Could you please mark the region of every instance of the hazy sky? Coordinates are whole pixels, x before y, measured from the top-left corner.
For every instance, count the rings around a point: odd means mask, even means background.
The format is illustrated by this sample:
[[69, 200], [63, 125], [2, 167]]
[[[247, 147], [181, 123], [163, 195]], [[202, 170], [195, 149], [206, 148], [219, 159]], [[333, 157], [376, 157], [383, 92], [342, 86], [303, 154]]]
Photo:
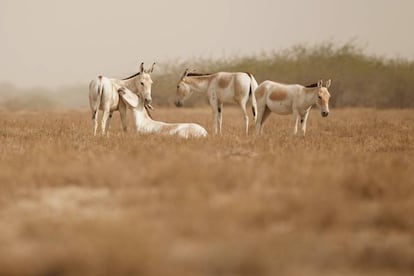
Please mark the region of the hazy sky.
[[414, 59], [414, 0], [253, 0], [249, 1], [239, 0], [125, 0], [115, 1], [93, 0], [0, 0], [0, 82], [11, 82], [20, 87], [41, 86], [53, 88], [69, 84], [83, 84], [99, 74], [115, 77], [122, 77], [135, 72], [140, 61], [144, 61], [148, 66], [156, 60], [161, 68], [167, 61], [201, 56], [218, 58], [227, 56], [249, 54], [286, 48], [299, 43], [313, 45], [320, 42], [331, 42], [344, 43], [354, 39], [371, 54]]

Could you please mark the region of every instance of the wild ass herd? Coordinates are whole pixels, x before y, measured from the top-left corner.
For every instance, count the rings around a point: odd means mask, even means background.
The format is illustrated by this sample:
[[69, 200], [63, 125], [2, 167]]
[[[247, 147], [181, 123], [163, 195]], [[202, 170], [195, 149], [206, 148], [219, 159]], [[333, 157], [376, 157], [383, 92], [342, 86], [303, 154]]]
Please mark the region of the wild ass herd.
[[[220, 72], [212, 74], [205, 74], [191, 73], [187, 68], [179, 80], [177, 86], [175, 105], [181, 107], [184, 101], [191, 96], [193, 92], [205, 93], [213, 112], [213, 124], [212, 129], [214, 134], [222, 134], [222, 115], [223, 103], [236, 103], [242, 110], [245, 122], [245, 134], [248, 135], [249, 125], [249, 118], [247, 114], [247, 102], [251, 102], [256, 135], [261, 134], [264, 122], [272, 112], [282, 115], [293, 114], [293, 134], [297, 135], [299, 121], [301, 125], [300, 135], [305, 137], [307, 119], [311, 108], [316, 104], [320, 109], [322, 117], [327, 117], [329, 113], [329, 104], [330, 94], [328, 90], [332, 80], [325, 81], [321, 80], [308, 86], [293, 84], [288, 85], [267, 80], [259, 85], [252, 74], [239, 72], [232, 73], [226, 72]], [[127, 131], [126, 112], [128, 108], [132, 110], [136, 131], [140, 133], [154, 133], [179, 136], [184, 138], [197, 137], [207, 137], [207, 131], [200, 125], [193, 123], [167, 123], [153, 120], [148, 112], [152, 107], [151, 87], [153, 82], [151, 77], [155, 64], [149, 69], [145, 69], [141, 62], [139, 73], [122, 80], [99, 76], [90, 82], [89, 89], [89, 99], [93, 123], [93, 134], [96, 135], [98, 126], [98, 114], [99, 110], [103, 111], [101, 126], [102, 135], [108, 134], [113, 111], [119, 111], [121, 119], [123, 130]]]

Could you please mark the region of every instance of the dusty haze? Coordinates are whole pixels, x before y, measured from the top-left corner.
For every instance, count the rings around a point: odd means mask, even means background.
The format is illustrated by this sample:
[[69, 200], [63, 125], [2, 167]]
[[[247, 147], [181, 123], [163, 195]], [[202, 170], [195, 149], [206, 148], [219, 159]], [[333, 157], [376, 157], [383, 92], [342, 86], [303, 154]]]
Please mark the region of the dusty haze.
[[85, 83], [98, 74], [120, 77], [135, 71], [139, 61], [151, 62], [156, 61], [161, 65], [173, 60], [204, 56], [218, 58], [238, 55], [259, 54], [263, 51], [283, 49], [299, 43], [308, 44], [330, 41], [341, 43], [354, 39], [365, 48], [367, 53], [371, 54], [412, 59], [414, 55], [414, 38], [409, 34], [414, 22], [412, 15], [414, 2], [409, 0], [388, 1], [384, 0], [362, 2], [357, 0], [343, 1], [336, 0], [292, 1], [259, 0], [253, 1], [221, 0], [199, 1], [182, 0], [174, 1], [102, 1], [55, 1], [51, 0], [33, 1], [22, 1], [0, 0], [0, 35], [2, 42], [0, 46], [0, 83], [9, 82], [21, 87], [43, 86], [49, 88], [55, 88], [64, 85]]

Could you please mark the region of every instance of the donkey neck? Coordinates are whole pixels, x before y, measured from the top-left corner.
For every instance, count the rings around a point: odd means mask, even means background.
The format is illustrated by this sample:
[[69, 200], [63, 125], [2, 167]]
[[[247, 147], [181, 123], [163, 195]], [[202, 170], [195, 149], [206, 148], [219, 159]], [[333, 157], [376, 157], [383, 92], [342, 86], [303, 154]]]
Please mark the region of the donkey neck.
[[135, 77], [124, 80], [121, 80], [121, 81], [123, 85], [124, 86], [130, 90], [135, 93], [137, 93], [138, 89], [136, 85], [136, 81], [138, 77], [139, 79], [139, 75], [137, 76], [135, 76]]
[[191, 89], [197, 92], [202, 92], [200, 93], [206, 92], [209, 85], [214, 76], [210, 75], [206, 75], [204, 76], [188, 76], [186, 82], [186, 84], [190, 86]]
[[154, 122], [150, 117], [145, 108], [140, 102], [137, 107], [133, 108], [132, 107], [133, 116], [134, 114], [135, 123], [137, 128], [148, 125], [148, 123], [150, 123]]
[[116, 84], [122, 87], [125, 87], [135, 93], [138, 93], [138, 88], [136, 84], [137, 80], [140, 76], [141, 75], [137, 74], [134, 76], [130, 77], [126, 79], [118, 79], [112, 78], [111, 81]]
[[304, 87], [302, 89], [304, 95], [302, 103], [305, 108], [310, 107], [315, 104], [317, 103], [317, 92], [319, 88], [318, 87], [314, 88]]

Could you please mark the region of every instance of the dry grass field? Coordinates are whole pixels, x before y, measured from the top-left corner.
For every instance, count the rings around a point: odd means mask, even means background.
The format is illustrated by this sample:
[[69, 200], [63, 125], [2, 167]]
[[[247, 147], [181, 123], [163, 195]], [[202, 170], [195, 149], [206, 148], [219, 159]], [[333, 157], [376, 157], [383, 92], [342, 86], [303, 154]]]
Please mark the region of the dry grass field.
[[[239, 110], [225, 106], [223, 116], [223, 136], [197, 140], [188, 140], [120, 132], [119, 114], [114, 115], [111, 137], [92, 137], [89, 110], [57, 111], [0, 111], [0, 275], [146, 275], [150, 276], [231, 275], [293, 275], [297, 276], [328, 275], [414, 275], [414, 110], [332, 109], [329, 118], [323, 119], [316, 110], [310, 114], [306, 139], [291, 137], [291, 117], [272, 115], [266, 123], [264, 136], [258, 137], [242, 135], [243, 120]], [[180, 109], [160, 108], [152, 113], [156, 119], [173, 122], [197, 122], [211, 130], [211, 113], [209, 108]]]

